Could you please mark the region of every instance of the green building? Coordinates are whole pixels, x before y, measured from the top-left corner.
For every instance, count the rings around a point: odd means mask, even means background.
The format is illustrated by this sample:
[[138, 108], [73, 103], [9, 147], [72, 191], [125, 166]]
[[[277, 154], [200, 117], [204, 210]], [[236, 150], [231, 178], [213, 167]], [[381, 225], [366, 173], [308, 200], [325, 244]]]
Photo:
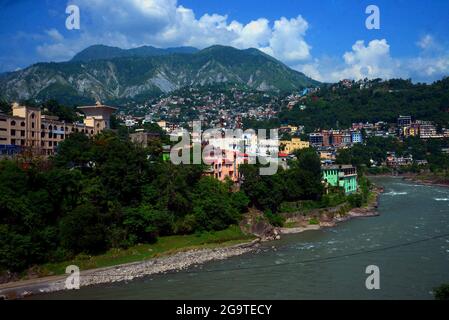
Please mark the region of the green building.
[[163, 161], [170, 161], [170, 150], [171, 146], [169, 145], [163, 145], [163, 149], [162, 156]]
[[326, 185], [330, 185], [336, 187], [342, 187], [347, 195], [356, 192], [358, 187], [357, 182], [357, 171], [355, 167], [351, 165], [330, 165], [322, 167], [323, 181]]

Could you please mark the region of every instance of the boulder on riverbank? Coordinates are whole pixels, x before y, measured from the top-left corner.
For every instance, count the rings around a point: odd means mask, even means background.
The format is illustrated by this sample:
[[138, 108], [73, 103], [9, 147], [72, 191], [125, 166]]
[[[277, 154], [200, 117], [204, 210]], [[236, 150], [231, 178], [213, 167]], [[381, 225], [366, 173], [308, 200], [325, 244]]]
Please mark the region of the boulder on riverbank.
[[243, 219], [240, 223], [240, 226], [243, 232], [252, 234], [258, 237], [262, 241], [269, 241], [276, 240], [280, 239], [280, 235], [279, 228], [273, 226], [264, 215], [263, 212], [253, 208], [250, 208], [248, 213], [244, 215]]

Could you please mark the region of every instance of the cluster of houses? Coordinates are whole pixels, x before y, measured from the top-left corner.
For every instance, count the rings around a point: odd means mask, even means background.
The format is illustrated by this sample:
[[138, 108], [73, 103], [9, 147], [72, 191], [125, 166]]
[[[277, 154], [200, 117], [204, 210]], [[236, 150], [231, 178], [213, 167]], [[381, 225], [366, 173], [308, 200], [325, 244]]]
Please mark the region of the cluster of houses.
[[422, 139], [437, 139], [442, 138], [449, 137], [449, 129], [442, 128], [440, 133], [438, 133], [437, 128], [432, 121], [428, 121], [418, 120], [412, 121], [412, 116], [404, 116], [400, 115], [397, 121], [397, 125], [398, 135], [402, 137], [418, 137]]

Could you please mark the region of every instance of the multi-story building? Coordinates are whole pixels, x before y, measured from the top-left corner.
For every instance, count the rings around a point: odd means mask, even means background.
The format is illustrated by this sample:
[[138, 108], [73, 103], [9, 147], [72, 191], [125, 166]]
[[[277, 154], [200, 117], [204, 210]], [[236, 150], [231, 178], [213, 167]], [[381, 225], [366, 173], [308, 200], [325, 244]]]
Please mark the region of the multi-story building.
[[320, 133], [322, 133], [323, 140], [322, 141], [322, 146], [326, 146], [325, 147], [333, 145], [332, 144], [332, 133], [330, 131], [324, 130]]
[[420, 126], [419, 122], [415, 122], [417, 123], [411, 123], [409, 126], [401, 128], [402, 132], [402, 135], [406, 137], [412, 137], [419, 136], [420, 134]]
[[412, 116], [403, 116], [401, 114], [397, 120], [397, 126], [400, 128], [406, 127], [410, 126], [412, 122], [411, 117]]
[[308, 141], [303, 141], [299, 138], [292, 138], [291, 141], [286, 140], [282, 140], [280, 144], [284, 146], [284, 150], [283, 151], [288, 154], [290, 154], [297, 150], [306, 149], [304, 148], [309, 148], [310, 144]]
[[343, 140], [343, 135], [340, 131], [336, 130], [334, 130], [330, 132], [330, 143], [334, 146], [339, 146], [342, 144]]
[[363, 141], [363, 137], [361, 132], [359, 131], [352, 131], [351, 134], [351, 142], [354, 144], [358, 143], [362, 143]]
[[225, 181], [227, 178], [234, 182], [238, 182], [240, 178], [239, 171], [239, 165], [240, 165], [248, 161], [247, 155], [239, 152], [233, 151], [224, 151], [220, 154], [216, 154], [207, 156], [204, 160], [206, 164], [208, 164], [211, 166], [205, 171], [205, 175], [209, 175], [221, 181]]
[[24, 106], [14, 103], [12, 107], [12, 115], [0, 114], [0, 147], [1, 155], [6, 156], [12, 156], [23, 151], [28, 151], [36, 155], [48, 156], [54, 154], [60, 142], [72, 133], [77, 132], [83, 133], [89, 136], [95, 135], [105, 129], [110, 127], [110, 114], [117, 109], [99, 104], [92, 106], [78, 107], [85, 112], [86, 116], [83, 123], [73, 123], [60, 120], [54, 116], [43, 115], [40, 109]]
[[309, 136], [309, 141], [311, 145], [316, 146], [322, 146], [323, 144], [323, 134], [321, 133], [311, 133]]
[[335, 187], [339, 187], [343, 188], [346, 194], [350, 194], [356, 192], [358, 187], [357, 182], [357, 171], [355, 167], [351, 165], [331, 165], [322, 167], [323, 181], [326, 185], [330, 185]]
[[352, 142], [352, 137], [350, 133], [346, 132], [345, 131], [342, 135], [342, 144], [348, 146], [346, 145], [350, 145]]
[[437, 137], [437, 130], [435, 126], [429, 121], [420, 121], [419, 124], [419, 132], [420, 138], [425, 139]]

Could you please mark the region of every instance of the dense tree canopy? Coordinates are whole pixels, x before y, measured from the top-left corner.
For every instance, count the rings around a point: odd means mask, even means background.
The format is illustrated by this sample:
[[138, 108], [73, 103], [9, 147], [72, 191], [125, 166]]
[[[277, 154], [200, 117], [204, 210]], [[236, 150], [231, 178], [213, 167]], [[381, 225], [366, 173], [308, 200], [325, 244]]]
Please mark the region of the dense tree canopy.
[[278, 115], [281, 122], [299, 125], [305, 125], [307, 131], [312, 131], [318, 128], [348, 128], [355, 122], [375, 122], [382, 121], [390, 123], [395, 123], [399, 115], [410, 115], [416, 119], [433, 121], [440, 126], [449, 126], [449, 77], [429, 85], [423, 84], [414, 84], [407, 80], [399, 80], [379, 81], [379, 79], [370, 81], [362, 88], [355, 81], [351, 87], [331, 85], [322, 87], [318, 93], [308, 97], [301, 103], [308, 107], [303, 111], [297, 106], [290, 110], [286, 109]]

